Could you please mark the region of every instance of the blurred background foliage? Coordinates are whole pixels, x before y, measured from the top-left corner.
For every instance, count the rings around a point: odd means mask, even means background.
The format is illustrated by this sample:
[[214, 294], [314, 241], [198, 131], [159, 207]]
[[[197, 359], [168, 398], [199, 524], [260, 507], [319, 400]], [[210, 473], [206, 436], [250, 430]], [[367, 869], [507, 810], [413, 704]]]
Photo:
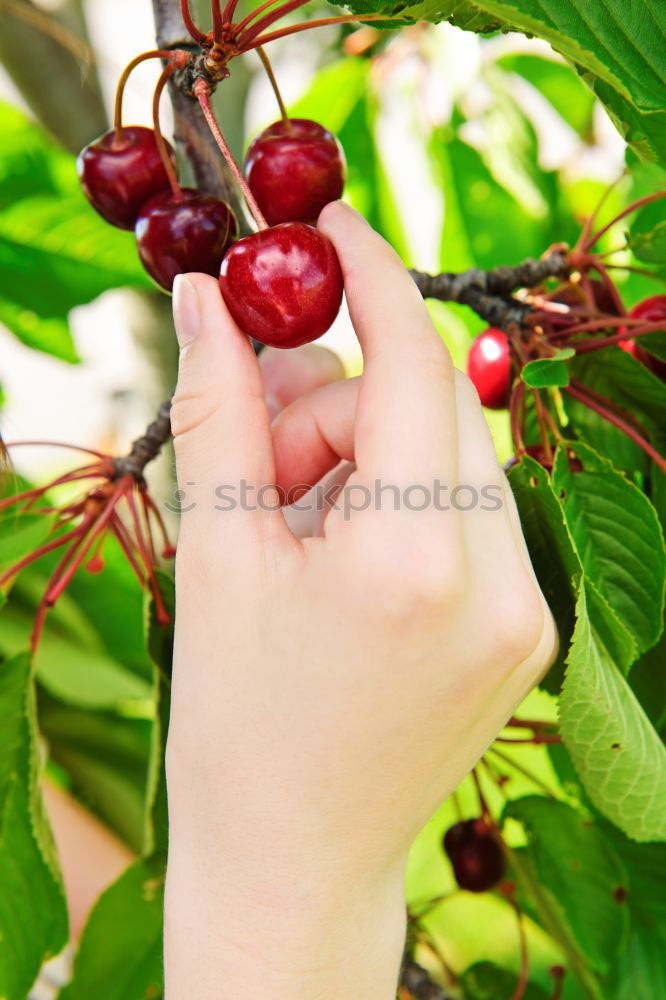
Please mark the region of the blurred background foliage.
[[[552, 243], [575, 241], [581, 222], [615, 180], [603, 210], [609, 219], [633, 198], [665, 184], [662, 169], [637, 162], [580, 76], [544, 42], [510, 34], [476, 35], [445, 23], [415, 25], [391, 35], [369, 26], [326, 29], [284, 40], [271, 53], [292, 114], [316, 119], [339, 135], [349, 163], [348, 200], [396, 247], [407, 265], [433, 271], [485, 268], [540, 256]], [[77, 185], [74, 152], [107, 126], [112, 82], [129, 56], [152, 45], [150, 5], [131, 0], [0, 1], [0, 136], [0, 382], [4, 387], [3, 436], [69, 439], [83, 445], [122, 451], [174, 385], [175, 353], [167, 297], [152, 289], [136, 258], [132, 235], [109, 228], [90, 210]], [[664, 846], [638, 849], [613, 828], [573, 880], [568, 859], [581, 847], [571, 808], [593, 812], [563, 748], [508, 747], [491, 757], [496, 773], [504, 776], [503, 792], [483, 773], [484, 792], [499, 815], [506, 799], [523, 799], [507, 812], [508, 838], [528, 883], [537, 871], [545, 906], [537, 915], [526, 902], [532, 1000], [551, 994], [550, 965], [577, 961], [589, 964], [592, 986], [568, 975], [563, 996], [641, 1000], [666, 995], [664, 900], [651, 873], [664, 868]], [[152, 793], [147, 777], [155, 738], [156, 690], [145, 636], [147, 611], [130, 570], [111, 539], [106, 542], [104, 580], [80, 572], [51, 615], [36, 662], [39, 725], [48, 747], [50, 776], [73, 791], [137, 852], [146, 844]], [[461, 977], [465, 998], [508, 1000], [520, 962], [515, 913], [499, 894], [474, 895], [457, 890], [441, 846], [442, 833], [457, 817], [478, 812], [477, 792], [469, 778], [420, 835], [409, 864], [408, 901], [432, 947], [419, 955], [427, 966], [437, 954]], [[216, 98], [219, 117], [239, 158], [252, 135], [277, 115], [257, 59], [237, 60]], [[18, 579], [0, 619], [0, 655], [11, 658], [26, 647], [34, 609], [51, 565], [48, 557]], [[137, 888], [132, 874], [98, 913], [89, 935], [115, 935], [120, 915], [147, 950], [154, 947], [153, 918], [123, 903]], [[459, 367], [482, 321], [466, 308], [430, 302], [433, 317]], [[69, 461], [53, 449], [16, 450], [16, 476], [61, 472]], [[107, 998], [104, 967], [96, 967], [91, 944], [67, 997]], [[324, 341], [342, 355], [350, 373], [360, 370], [360, 355], [345, 316]], [[139, 73], [129, 92], [128, 118], [149, 123], [150, 67]], [[11, 516], [0, 521], [0, 565], [30, 547]], [[659, 290], [643, 276], [623, 274], [619, 287], [627, 305]], [[525, 715], [555, 720], [555, 700], [540, 689], [525, 704]], [[506, 414], [488, 414], [501, 459], [511, 454]], [[632, 882], [632, 923], [609, 896], [609, 884]], [[174, 488], [168, 457], [153, 474], [162, 503]], [[20, 996], [20, 980], [0, 969], [0, 996]], [[116, 996], [134, 1000], [147, 984], [130, 979]], [[21, 523], [35, 545], [49, 525]], [[608, 249], [624, 242], [621, 224], [603, 238]], [[561, 803], [546, 821], [539, 815], [547, 797]], [[542, 837], [548, 822], [557, 826], [557, 836]], [[635, 169], [623, 176], [626, 154]], [[652, 719], [662, 732], [666, 719]]]

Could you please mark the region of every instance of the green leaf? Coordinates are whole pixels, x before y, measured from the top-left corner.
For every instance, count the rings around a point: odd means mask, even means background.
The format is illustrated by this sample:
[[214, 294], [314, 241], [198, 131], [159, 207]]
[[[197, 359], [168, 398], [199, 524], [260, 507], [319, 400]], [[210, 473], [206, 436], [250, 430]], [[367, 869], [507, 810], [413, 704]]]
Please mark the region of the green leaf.
[[521, 377], [524, 383], [532, 388], [561, 387], [568, 386], [570, 379], [569, 367], [567, 361], [576, 354], [573, 348], [557, 351], [553, 357], [540, 359], [528, 362], [521, 371]]
[[48, 742], [50, 759], [67, 771], [73, 792], [138, 854], [144, 842], [146, 815], [146, 788], [153, 722], [147, 719], [126, 717], [111, 711], [93, 711], [66, 704], [57, 700], [40, 687], [38, 697], [40, 728]]
[[368, 60], [357, 58], [345, 58], [324, 67], [317, 72], [305, 94], [289, 107], [290, 117], [313, 118], [337, 135], [343, 128], [358, 104], [365, 96], [371, 64]]
[[666, 575], [666, 560], [662, 531], [655, 511], [645, 494], [616, 471], [608, 461], [580, 442], [568, 442], [557, 449], [553, 474], [553, 487], [560, 496], [569, 528], [586, 574], [622, 623], [632, 633], [638, 653], [656, 644], [662, 632]]
[[[666, 452], [666, 385], [643, 365], [616, 346], [580, 355], [571, 361], [571, 375], [586, 387], [610, 400], [631, 418], [635, 418], [644, 429], [651, 443], [662, 453]], [[581, 403], [564, 393], [565, 408], [577, 435], [581, 436], [599, 452], [610, 458], [619, 469], [647, 471], [649, 460], [643, 451], [619, 429]]]
[[164, 856], [137, 861], [99, 898], [85, 927], [76, 957], [72, 981], [59, 993], [59, 1000], [138, 1000], [161, 997], [163, 989], [162, 945], [163, 923], [163, 901], [165, 862]]
[[0, 663], [0, 853], [0, 995], [7, 1000], [24, 1000], [43, 961], [59, 952], [66, 943], [68, 919], [63, 889], [50, 832], [41, 801], [40, 791], [37, 735], [30, 658], [26, 653]]
[[619, 888], [626, 892], [627, 875], [615, 852], [598, 824], [582, 816], [567, 804], [546, 799], [540, 796], [529, 796], [508, 802], [502, 817], [518, 820], [524, 828], [528, 839], [526, 856], [537, 875], [542, 891], [548, 895], [552, 909], [559, 913], [562, 927], [593, 969], [601, 975], [606, 974], [625, 942], [629, 931], [629, 921], [626, 907], [619, 905], [614, 895]]
[[637, 214], [627, 235], [627, 245], [638, 259], [645, 262], [659, 265], [666, 270], [666, 199], [661, 199], [645, 205]]
[[[518, 978], [516, 974], [500, 967], [489, 961], [482, 961], [474, 964], [464, 971], [459, 978], [465, 1000], [506, 1000], [513, 995], [518, 983]], [[547, 996], [544, 990], [535, 983], [529, 982], [522, 995], [522, 1000], [547, 1000]]]
[[565, 659], [574, 625], [574, 610], [582, 573], [582, 567], [569, 533], [561, 504], [552, 487], [549, 475], [541, 465], [526, 455], [509, 472], [509, 480], [517, 505], [532, 564], [544, 595], [555, 618], [560, 638], [559, 659], [541, 684], [554, 694], [558, 692], [562, 679]]
[[628, 874], [628, 890], [624, 904], [628, 908], [631, 920], [628, 944], [619, 954], [608, 978], [608, 1000], [636, 1000], [640, 997], [660, 997], [666, 995], [666, 846], [658, 844], [637, 845], [624, 836], [615, 828], [608, 826], [605, 831]]
[[78, 361], [66, 320], [70, 310], [93, 299], [110, 288], [126, 286], [150, 287], [137, 256], [133, 236], [110, 227], [94, 212], [81, 192], [77, 181], [74, 158], [57, 149], [39, 127], [14, 110], [0, 104], [0, 127], [3, 137], [0, 159], [0, 321], [27, 345], [70, 362]]
[[559, 702], [560, 729], [577, 771], [592, 802], [609, 819], [631, 838], [641, 842], [666, 839], [666, 750], [637, 699], [601, 639], [583, 587], [577, 604], [577, 622]]
[[501, 56], [496, 63], [504, 70], [520, 75], [537, 89], [549, 102], [563, 119], [584, 138], [589, 137], [591, 132], [594, 106], [594, 97], [590, 90], [583, 85], [580, 79], [568, 65], [552, 58], [520, 52]]

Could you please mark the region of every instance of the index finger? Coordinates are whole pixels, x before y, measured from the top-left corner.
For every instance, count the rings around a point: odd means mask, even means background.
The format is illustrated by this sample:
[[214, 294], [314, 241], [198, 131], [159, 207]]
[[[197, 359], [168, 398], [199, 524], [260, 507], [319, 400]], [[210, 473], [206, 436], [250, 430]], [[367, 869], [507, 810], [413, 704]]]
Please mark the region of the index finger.
[[450, 355], [435, 329], [418, 290], [396, 253], [355, 211], [338, 202], [325, 207], [317, 225], [332, 240], [340, 260], [349, 310], [364, 356], [364, 371], [356, 414], [355, 453], [358, 475], [369, 484], [379, 479], [399, 485], [426, 484], [436, 478], [454, 481], [457, 473], [457, 431], [453, 367]]

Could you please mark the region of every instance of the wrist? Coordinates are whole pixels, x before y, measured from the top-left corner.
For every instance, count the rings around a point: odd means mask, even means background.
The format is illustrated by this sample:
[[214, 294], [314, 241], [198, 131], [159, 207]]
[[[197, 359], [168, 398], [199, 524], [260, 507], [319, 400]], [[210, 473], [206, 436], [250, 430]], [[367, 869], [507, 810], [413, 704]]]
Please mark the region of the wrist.
[[336, 1000], [349, 994], [368, 1000], [394, 1000], [405, 937], [405, 913], [402, 864], [378, 877], [364, 879], [338, 869], [335, 875], [321, 858], [309, 856], [285, 865], [283, 851], [267, 852], [260, 862], [250, 851], [246, 857], [219, 855], [211, 866], [211, 857], [181, 850], [177, 840], [171, 840], [165, 910], [165, 968], [168, 1000], [178, 1000], [195, 994], [199, 1000], [224, 996], [264, 996], [276, 1000]]

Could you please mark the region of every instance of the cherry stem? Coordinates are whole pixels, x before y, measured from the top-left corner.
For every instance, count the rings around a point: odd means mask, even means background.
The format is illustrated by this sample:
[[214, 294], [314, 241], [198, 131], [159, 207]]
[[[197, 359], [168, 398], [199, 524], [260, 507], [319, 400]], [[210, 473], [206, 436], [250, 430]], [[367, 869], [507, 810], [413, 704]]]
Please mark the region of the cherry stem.
[[279, 107], [284, 126], [289, 130], [291, 126], [290, 120], [270, 61], [263, 47], [257, 46], [256, 51], [262, 63], [268, 77]]
[[78, 528], [77, 536], [61, 558], [51, 576], [46, 590], [39, 604], [31, 635], [31, 648], [33, 653], [36, 651], [48, 611], [51, 605], [48, 599], [49, 591], [58, 584], [66, 568], [74, 557], [89, 527], [95, 519], [93, 514], [85, 516]]
[[129, 476], [120, 480], [115, 490], [108, 499], [104, 509], [97, 519], [95, 524], [82, 547], [57, 584], [49, 588], [46, 594], [46, 602], [50, 607], [57, 601], [69, 584], [96, 540], [104, 530], [113, 515], [116, 505], [122, 496], [134, 483]]
[[255, 11], [252, 15], [253, 25], [244, 34], [238, 36], [240, 45], [242, 46], [256, 38], [264, 28], [269, 27], [284, 16], [305, 5], [309, 0], [287, 0], [287, 1], [275, 7], [268, 13], [254, 21], [260, 11]]
[[207, 40], [207, 35], [200, 30], [194, 21], [191, 14], [189, 0], [180, 0], [181, 15], [185, 26], [188, 32], [195, 42], [199, 44]]
[[[240, 51], [245, 52], [283, 37], [312, 28], [328, 26], [353, 22], [362, 23], [387, 20], [387, 14], [374, 14], [362, 16], [351, 14], [334, 17], [317, 19], [283, 28], [260, 36], [249, 43], [245, 39], [239, 40]], [[390, 20], [400, 20], [395, 17]]]
[[608, 408], [608, 402], [604, 397], [592, 395], [587, 388], [573, 379], [568, 387], [564, 387], [564, 391], [590, 409], [597, 413], [620, 430], [640, 447], [655, 463], [662, 472], [666, 472], [666, 461], [646, 439], [646, 438]]
[[544, 449], [546, 461], [552, 465], [553, 453], [549, 433], [549, 429], [545, 417], [545, 408], [539, 389], [531, 389], [531, 394], [533, 398], [540, 432], [541, 442]]
[[518, 981], [514, 992], [510, 1000], [521, 1000], [524, 996], [528, 983], [529, 969], [529, 957], [527, 940], [522, 912], [512, 894], [508, 899], [516, 915], [519, 936], [520, 948], [520, 969]]
[[23, 558], [0, 576], [0, 587], [5, 584], [23, 569], [46, 554], [59, 548], [80, 535], [81, 529], [80, 525], [74, 529], [41, 546]]
[[114, 127], [116, 131], [122, 129], [122, 107], [125, 88], [129, 78], [134, 69], [141, 64], [146, 61], [158, 58], [170, 60], [173, 56], [173, 52], [162, 50], [152, 50], [141, 54], [134, 58], [124, 69], [118, 81], [115, 97], [114, 112]]
[[[223, 11], [221, 19], [222, 23], [231, 23], [238, 4], [238, 0], [228, 0]], [[216, 2], [219, 6], [220, 0], [214, 0], [214, 6]]]
[[222, 13], [220, 0], [212, 0], [211, 6], [212, 10], [212, 35], [214, 42], [220, 44], [222, 41], [222, 31], [223, 25], [227, 19]]
[[182, 194], [175, 168], [160, 127], [159, 113], [161, 96], [169, 80], [177, 68], [175, 62], [170, 62], [164, 69], [159, 79], [154, 92], [152, 109], [155, 138], [159, 153], [175, 200], [181, 200]]
[[608, 185], [593, 211], [586, 221], [577, 242], [577, 246], [581, 246], [585, 244], [589, 237], [592, 227], [608, 197], [620, 181], [625, 175], [624, 171], [612, 183]]
[[135, 529], [135, 533], [138, 546], [149, 579], [156, 608], [157, 618], [160, 624], [169, 624], [172, 620], [164, 605], [160, 589], [155, 574], [153, 561], [145, 539], [138, 510], [133, 493], [129, 491], [126, 497]]
[[633, 329], [622, 329], [617, 333], [604, 338], [597, 338], [584, 341], [579, 344], [573, 344], [574, 348], [578, 354], [587, 353], [607, 347], [629, 339], [634, 339], [643, 337], [666, 330], [666, 325], [663, 320], [647, 324], [644, 324]]
[[15, 447], [33, 446], [44, 447], [56, 447], [80, 452], [94, 456], [101, 459], [109, 458], [104, 453], [96, 450], [81, 446], [72, 445], [50, 440], [32, 439], [27, 440], [8, 441], [6, 446], [9, 450]]
[[539, 730], [556, 728], [557, 723], [544, 720], [521, 719], [515, 716], [510, 718], [506, 725], [507, 728], [519, 728], [535, 730]]
[[259, 230], [264, 230], [270, 228], [245, 180], [241, 171], [223, 135], [215, 116], [210, 99], [210, 86], [203, 78], [199, 78], [194, 85], [194, 93], [201, 107], [212, 134], [226, 161], [244, 197]]
[[236, 26], [237, 38], [243, 30], [265, 10], [274, 6], [277, 0], [266, 0], [261, 5], [247, 14]]
[[615, 225], [618, 221], [642, 207], [653, 202], [666, 197], [666, 190], [662, 190], [637, 200], [628, 206], [608, 223], [586, 240], [582, 245], [582, 251], [585, 252], [589, 251], [599, 239]]
[[531, 738], [521, 738], [497, 737], [495, 741], [503, 744], [524, 745], [560, 744], [562, 742], [560, 734], [550, 733], [536, 732]]
[[145, 587], [146, 581], [140, 566], [136, 559], [133, 549], [133, 543], [126, 528], [118, 514], [114, 511], [110, 524], [111, 529], [120, 545], [122, 550], [137, 578], [141, 587]]
[[548, 798], [557, 799], [555, 794], [542, 779], [520, 763], [515, 761], [512, 757], [504, 753], [494, 745], [489, 748], [489, 752], [500, 758], [502, 762], [511, 767], [517, 772], [533, 783], [537, 787], [541, 789]]
[[511, 394], [510, 405], [510, 418], [512, 438], [515, 447], [518, 454], [524, 454], [526, 450], [521, 428], [521, 408], [524, 401], [526, 386], [522, 381], [517, 383]]
[[481, 814], [484, 819], [485, 820], [492, 825], [494, 825], [492, 815], [482, 789], [478, 773], [476, 768], [472, 768], [471, 775], [476, 788]]

